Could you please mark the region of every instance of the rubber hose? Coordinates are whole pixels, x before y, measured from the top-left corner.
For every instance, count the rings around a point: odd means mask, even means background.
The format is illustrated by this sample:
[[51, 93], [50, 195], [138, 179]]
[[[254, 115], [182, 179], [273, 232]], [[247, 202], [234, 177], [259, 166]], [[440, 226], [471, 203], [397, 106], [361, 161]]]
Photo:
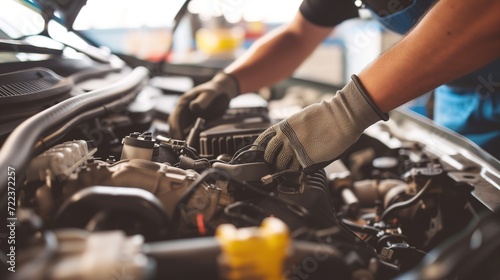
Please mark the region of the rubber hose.
[[76, 116], [94, 108], [124, 97], [132, 90], [142, 85], [149, 73], [147, 69], [143, 67], [137, 67], [124, 78], [104, 88], [96, 90], [70, 98], [55, 105], [31, 117], [19, 125], [10, 135], [4, 143], [0, 152], [0, 183], [0, 191], [2, 199], [5, 192], [9, 167], [15, 169], [17, 179], [21, 177], [21, 173], [27, 166], [31, 158], [33, 147], [38, 140], [48, 131], [70, 120]]

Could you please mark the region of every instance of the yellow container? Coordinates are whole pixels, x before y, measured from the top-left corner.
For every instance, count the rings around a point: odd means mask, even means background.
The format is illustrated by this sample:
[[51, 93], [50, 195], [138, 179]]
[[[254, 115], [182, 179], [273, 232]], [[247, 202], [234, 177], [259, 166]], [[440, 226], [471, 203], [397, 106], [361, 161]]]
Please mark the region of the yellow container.
[[228, 55], [232, 55], [235, 51], [239, 49], [242, 44], [244, 40], [244, 29], [237, 27], [231, 28], [211, 29], [203, 28], [197, 31], [195, 37], [197, 48], [202, 52], [212, 56]]
[[221, 245], [223, 254], [221, 259], [224, 268], [223, 270], [224, 278], [232, 280], [243, 279], [258, 279], [281, 280], [283, 273], [283, 265], [287, 252], [290, 241], [289, 232], [287, 226], [279, 219], [270, 217], [265, 219], [260, 227], [245, 228], [237, 229], [233, 225], [227, 224], [222, 225], [217, 228], [216, 237]]

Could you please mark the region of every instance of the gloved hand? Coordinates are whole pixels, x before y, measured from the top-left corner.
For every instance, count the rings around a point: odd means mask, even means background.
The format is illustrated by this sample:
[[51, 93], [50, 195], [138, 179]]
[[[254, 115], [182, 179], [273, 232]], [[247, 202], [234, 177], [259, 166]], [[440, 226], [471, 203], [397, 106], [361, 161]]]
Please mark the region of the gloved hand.
[[265, 149], [264, 160], [278, 171], [292, 169], [297, 171], [312, 172], [324, 167], [337, 158], [351, 146], [368, 126], [380, 120], [388, 121], [388, 115], [381, 112], [371, 99], [364, 89], [357, 76], [353, 75], [351, 81], [333, 97], [328, 101], [324, 101], [309, 106], [269, 128], [259, 136], [254, 143], [254, 148]]
[[239, 84], [235, 77], [222, 72], [220, 72], [211, 80], [192, 89], [181, 96], [175, 109], [169, 118], [170, 132], [172, 138], [177, 139], [184, 139], [189, 133], [190, 127], [194, 124], [195, 120], [199, 117], [209, 120], [223, 115], [229, 105], [230, 100], [240, 94]]

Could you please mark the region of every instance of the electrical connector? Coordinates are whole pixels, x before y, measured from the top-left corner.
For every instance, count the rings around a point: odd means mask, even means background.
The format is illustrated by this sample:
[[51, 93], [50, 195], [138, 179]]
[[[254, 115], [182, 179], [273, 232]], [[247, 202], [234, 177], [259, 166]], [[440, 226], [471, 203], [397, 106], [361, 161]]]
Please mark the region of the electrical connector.
[[269, 174], [269, 175], [264, 176], [261, 178], [261, 182], [265, 185], [267, 185], [273, 182], [274, 180], [273, 175]]

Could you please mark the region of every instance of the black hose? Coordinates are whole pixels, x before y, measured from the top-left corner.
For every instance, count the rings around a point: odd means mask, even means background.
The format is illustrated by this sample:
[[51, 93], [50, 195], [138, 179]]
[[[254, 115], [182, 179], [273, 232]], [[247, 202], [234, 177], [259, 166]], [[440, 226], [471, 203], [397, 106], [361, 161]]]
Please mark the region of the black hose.
[[265, 152], [262, 150], [248, 150], [257, 145], [251, 144], [248, 145], [246, 145], [236, 151], [233, 156], [229, 162], [231, 164], [235, 162], [241, 155], [242, 154], [249, 151], [258, 151]]
[[351, 230], [351, 231], [364, 233], [372, 235], [376, 235], [383, 230], [380, 230], [375, 227], [367, 225], [360, 225], [351, 221], [346, 219], [341, 219], [342, 223], [349, 229]]
[[44, 151], [52, 146], [69, 132], [83, 121], [96, 117], [100, 115], [104, 114], [111, 109], [120, 107], [130, 103], [135, 99], [134, 95], [124, 98], [120, 99], [111, 103], [107, 105], [96, 108], [83, 113], [77, 116], [69, 121], [52, 133], [44, 138], [40, 140], [35, 144], [34, 149], [34, 154], [36, 155]]
[[[236, 156], [233, 157], [229, 163], [231, 164], [236, 162], [241, 158], [249, 154], [259, 154], [263, 155], [264, 154], [264, 150], [247, 150], [240, 153]], [[255, 158], [254, 156], [253, 158]]]
[[[219, 169], [215, 168], [210, 168], [205, 171], [193, 181], [180, 199], [177, 205], [176, 209], [179, 209], [179, 205], [188, 201], [194, 193], [195, 190], [203, 183], [205, 179], [213, 174], [217, 174], [221, 176], [227, 180], [230, 180], [256, 193], [269, 198], [276, 201], [284, 204], [294, 214], [301, 218], [307, 217], [312, 221], [318, 223], [318, 219], [310, 213], [307, 209], [300, 205], [292, 201], [287, 200], [271, 194], [252, 185], [246, 182], [237, 179], [231, 176], [227, 173]], [[179, 210], [176, 210], [176, 213], [173, 219], [177, 219], [179, 215]]]
[[101, 75], [104, 75], [115, 72], [119, 72], [122, 68], [115, 68], [109, 65], [102, 65], [104, 66], [95, 67], [93, 68], [80, 71], [69, 76], [67, 79], [71, 79], [71, 81], [75, 84], [77, 84], [83, 81], [93, 78], [98, 78], [103, 76]]
[[197, 152], [194, 148], [187, 146], [182, 150], [184, 151], [191, 156], [191, 158], [196, 160], [199, 159], [198, 154], [197, 156]]
[[239, 201], [228, 205], [224, 209], [224, 214], [229, 217], [237, 219], [251, 225], [258, 226], [262, 223], [262, 219], [255, 218], [243, 213], [236, 211], [241, 210], [253, 210], [256, 214], [260, 214], [262, 218], [270, 216], [270, 213], [265, 212], [264, 210], [254, 204], [249, 203], [247, 202]]
[[202, 237], [198, 238], [183, 239], [172, 241], [164, 241], [148, 243], [143, 246], [142, 252], [147, 256], [156, 262], [156, 266], [153, 279], [219, 279], [218, 274], [219, 269], [218, 258], [221, 254], [221, 250], [219, 242], [213, 237]]
[[323, 169], [320, 170], [307, 176], [307, 181], [315, 185], [324, 189], [326, 190], [324, 191], [328, 191], [328, 184], [325, 171]]
[[70, 98], [55, 105], [31, 117], [19, 125], [10, 135], [4, 143], [0, 153], [0, 189], [1, 204], [5, 203], [4, 196], [6, 191], [7, 171], [8, 167], [14, 168], [18, 173], [16, 177], [21, 178], [23, 170], [25, 170], [31, 158], [33, 151], [33, 147], [38, 140], [46, 133], [52, 129], [62, 125], [73, 118], [87, 111], [106, 104], [121, 98], [125, 98], [132, 90], [142, 86], [143, 82], [148, 76], [148, 70], [143, 67], [137, 67], [129, 74], [124, 78], [104, 88], [96, 90]]
[[395, 212], [400, 210], [411, 206], [417, 203], [420, 199], [427, 191], [430, 187], [431, 185], [432, 179], [429, 179], [425, 184], [423, 188], [414, 196], [408, 200], [396, 203], [385, 209], [380, 218], [382, 221], [389, 217]]
[[[52, 226], [56, 228], [82, 228], [91, 229], [95, 227], [99, 228], [98, 225], [112, 226], [104, 229], [123, 229], [123, 226], [114, 226], [123, 222], [116, 218], [116, 215], [127, 216], [126, 221], [134, 224], [136, 227], [141, 229], [141, 234], [148, 240], [158, 240], [169, 237], [170, 223], [164, 208], [158, 198], [148, 191], [141, 189], [121, 187], [101, 186], [92, 186], [94, 187], [85, 188], [74, 194], [64, 202], [52, 219]], [[101, 212], [106, 212], [106, 216], [96, 217]], [[92, 222], [98, 224], [97, 226], [92, 226]], [[106, 223], [101, 222], [106, 219]]]

